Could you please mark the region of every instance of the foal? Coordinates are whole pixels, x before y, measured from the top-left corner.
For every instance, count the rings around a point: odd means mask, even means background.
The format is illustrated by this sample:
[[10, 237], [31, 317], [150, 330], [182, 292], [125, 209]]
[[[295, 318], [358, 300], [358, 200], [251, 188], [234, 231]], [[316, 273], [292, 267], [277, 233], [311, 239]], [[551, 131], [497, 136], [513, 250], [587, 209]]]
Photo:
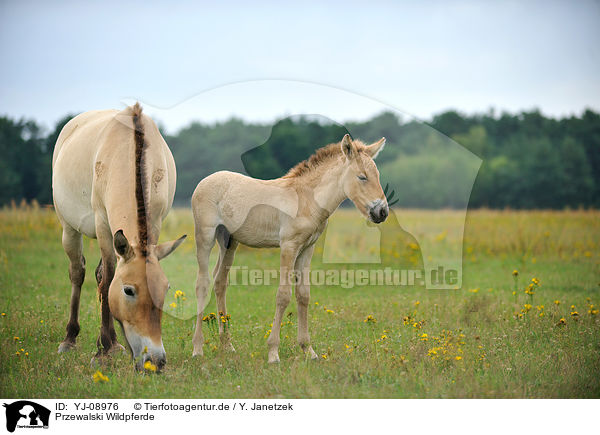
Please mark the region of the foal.
[[[310, 344], [307, 319], [310, 287], [308, 280], [314, 245], [325, 228], [328, 218], [346, 198], [350, 198], [362, 214], [374, 223], [382, 223], [388, 217], [388, 205], [379, 181], [379, 173], [373, 160], [384, 147], [385, 138], [368, 146], [359, 141], [353, 141], [347, 133], [340, 143], [332, 144], [318, 150], [308, 159], [296, 165], [283, 177], [272, 180], [259, 180], [236, 173], [223, 171], [212, 174], [201, 181], [195, 190], [192, 199], [198, 262], [199, 266], [196, 288], [198, 313], [193, 343], [193, 355], [203, 355], [204, 338], [202, 331], [203, 310], [208, 302], [209, 279], [208, 270], [210, 252], [216, 239], [220, 248], [219, 258], [214, 271], [214, 286], [219, 314], [226, 315], [226, 296], [227, 278], [238, 243], [253, 247], [280, 247], [280, 283], [276, 298], [276, 309], [271, 333], [268, 339], [268, 362], [279, 362], [280, 326], [284, 312], [290, 301], [292, 292], [291, 273], [300, 278], [294, 283], [298, 310], [298, 344], [312, 358], [318, 358]], [[218, 321], [222, 346], [233, 351], [228, 330]]]

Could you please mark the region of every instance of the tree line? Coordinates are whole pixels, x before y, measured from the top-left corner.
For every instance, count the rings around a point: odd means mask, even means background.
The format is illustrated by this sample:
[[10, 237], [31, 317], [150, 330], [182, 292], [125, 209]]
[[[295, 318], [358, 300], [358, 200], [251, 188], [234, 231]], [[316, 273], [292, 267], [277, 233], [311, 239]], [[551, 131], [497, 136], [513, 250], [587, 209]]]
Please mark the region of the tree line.
[[[187, 205], [197, 183], [206, 176], [218, 170], [233, 170], [265, 179], [281, 176], [295, 164], [309, 156], [317, 148], [339, 140], [346, 132], [369, 143], [385, 136], [387, 140], [386, 146], [377, 159], [382, 181], [394, 190], [400, 207], [430, 208], [463, 207], [518, 208], [599, 208], [600, 201], [600, 114], [586, 109], [581, 115], [553, 119], [533, 110], [515, 114], [490, 112], [485, 114], [466, 115], [456, 111], [449, 111], [436, 115], [428, 122], [418, 122], [390, 112], [385, 112], [363, 122], [349, 122], [341, 125], [319, 116], [299, 116], [284, 118], [273, 124], [249, 123], [236, 118], [211, 124], [194, 122], [174, 134], [163, 134], [173, 153], [178, 171], [176, 205]], [[51, 204], [51, 163], [54, 146], [61, 129], [72, 116], [67, 116], [60, 120], [52, 131], [45, 131], [34, 121], [0, 117], [0, 206], [23, 200]]]

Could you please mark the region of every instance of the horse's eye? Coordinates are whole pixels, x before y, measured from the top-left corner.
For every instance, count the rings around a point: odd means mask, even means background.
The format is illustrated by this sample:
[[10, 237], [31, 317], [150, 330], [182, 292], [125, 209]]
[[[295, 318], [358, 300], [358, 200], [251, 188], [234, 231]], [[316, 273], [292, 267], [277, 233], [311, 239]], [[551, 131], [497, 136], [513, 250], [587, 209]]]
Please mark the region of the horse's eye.
[[362, 181], [366, 181], [367, 179], [368, 178], [364, 175], [358, 175], [357, 178]]
[[124, 294], [131, 297], [135, 296], [135, 292], [133, 288], [134, 287], [128, 286], [124, 286], [123, 289]]

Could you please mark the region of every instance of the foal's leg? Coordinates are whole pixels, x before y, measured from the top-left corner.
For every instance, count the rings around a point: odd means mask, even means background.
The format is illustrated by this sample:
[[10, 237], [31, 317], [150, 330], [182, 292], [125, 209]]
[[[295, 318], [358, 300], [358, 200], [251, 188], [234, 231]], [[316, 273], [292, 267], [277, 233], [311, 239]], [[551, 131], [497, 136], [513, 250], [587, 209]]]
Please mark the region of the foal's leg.
[[[220, 250], [220, 258], [217, 266], [215, 269], [214, 282], [214, 286], [219, 316], [227, 316], [226, 299], [226, 291], [228, 283], [228, 279], [229, 269], [233, 263], [236, 249], [239, 243], [232, 239], [229, 241], [229, 247], [225, 247], [227, 243], [223, 244], [219, 240]], [[218, 321], [221, 344], [222, 348], [226, 350], [235, 351], [231, 342], [231, 338], [228, 323], [226, 329], [224, 324], [219, 317]]]
[[314, 249], [314, 245], [312, 245], [301, 252], [296, 261], [295, 269], [300, 278], [296, 286], [295, 290], [298, 309], [298, 342], [304, 352], [312, 359], [318, 358], [310, 343], [310, 336], [308, 330], [308, 309], [310, 297], [310, 264]]
[[62, 241], [63, 247], [70, 261], [69, 270], [69, 275], [72, 286], [71, 291], [70, 314], [70, 318], [66, 328], [67, 333], [65, 338], [59, 346], [58, 351], [60, 353], [71, 350], [76, 344], [76, 338], [80, 330], [80, 326], [78, 320], [81, 288], [85, 277], [85, 259], [83, 255], [82, 235], [67, 224], [63, 222], [63, 230]]
[[205, 306], [208, 302], [209, 288], [210, 281], [209, 276], [209, 261], [210, 253], [215, 241], [215, 227], [197, 227], [195, 232], [198, 267], [198, 271], [196, 285], [197, 309], [197, 315], [196, 326], [194, 336], [192, 341], [193, 345], [193, 356], [203, 356], [203, 352], [204, 338], [202, 330], [202, 320]]
[[277, 292], [276, 301], [276, 310], [273, 322], [271, 333], [267, 341], [268, 349], [268, 359], [269, 363], [276, 363], [280, 361], [278, 351], [280, 340], [280, 331], [282, 318], [285, 310], [290, 302], [292, 290], [289, 272], [294, 270], [293, 269], [298, 251], [296, 247], [289, 244], [285, 245], [282, 244], [281, 248], [280, 265], [280, 285]]

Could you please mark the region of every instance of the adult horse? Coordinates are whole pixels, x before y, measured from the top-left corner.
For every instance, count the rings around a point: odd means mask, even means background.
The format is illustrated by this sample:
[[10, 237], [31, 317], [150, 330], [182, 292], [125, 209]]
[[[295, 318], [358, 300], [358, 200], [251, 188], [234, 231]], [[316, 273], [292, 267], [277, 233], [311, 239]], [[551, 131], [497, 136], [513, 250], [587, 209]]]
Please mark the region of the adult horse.
[[[312, 359], [317, 357], [310, 344], [307, 318], [310, 288], [309, 273], [314, 244], [322, 233], [329, 217], [346, 198], [350, 198], [362, 214], [375, 223], [383, 222], [388, 217], [388, 205], [379, 180], [379, 173], [373, 160], [386, 144], [384, 138], [368, 146], [345, 135], [340, 143], [332, 144], [318, 150], [307, 160], [296, 165], [283, 177], [272, 180], [259, 180], [236, 173], [222, 171], [208, 176], [199, 183], [192, 197], [198, 263], [199, 267], [196, 287], [198, 310], [195, 334], [193, 340], [193, 355], [202, 355], [204, 340], [202, 330], [203, 311], [207, 302], [209, 283], [208, 269], [209, 255], [216, 239], [220, 247], [220, 254], [214, 273], [214, 287], [219, 315], [227, 317], [226, 298], [227, 277], [238, 243], [253, 247], [280, 247], [280, 283], [276, 298], [276, 309], [268, 344], [268, 359], [271, 363], [279, 361], [280, 326], [283, 314], [291, 299], [293, 275], [299, 279], [294, 283], [298, 309], [298, 344]], [[218, 321], [222, 346], [232, 349], [228, 328]]]
[[173, 156], [152, 119], [142, 113], [138, 103], [121, 111], [112, 110], [87, 112], [77, 116], [67, 123], [59, 135], [53, 155], [53, 197], [55, 209], [63, 228], [62, 243], [70, 262], [69, 273], [72, 286], [70, 313], [66, 337], [59, 347], [59, 353], [73, 349], [80, 329], [78, 318], [81, 287], [85, 276], [85, 260], [82, 250], [82, 235], [97, 239], [101, 253], [101, 260], [96, 270], [101, 306], [101, 329], [97, 344], [99, 357], [123, 347], [117, 342], [113, 317], [120, 323], [137, 368], [141, 369], [146, 361], [151, 361], [161, 369], [167, 361], [161, 335], [161, 321], [164, 298], [169, 285], [158, 261], [171, 253], [185, 238], [156, 245], [163, 220], [172, 206], [175, 189], [176, 171]]

